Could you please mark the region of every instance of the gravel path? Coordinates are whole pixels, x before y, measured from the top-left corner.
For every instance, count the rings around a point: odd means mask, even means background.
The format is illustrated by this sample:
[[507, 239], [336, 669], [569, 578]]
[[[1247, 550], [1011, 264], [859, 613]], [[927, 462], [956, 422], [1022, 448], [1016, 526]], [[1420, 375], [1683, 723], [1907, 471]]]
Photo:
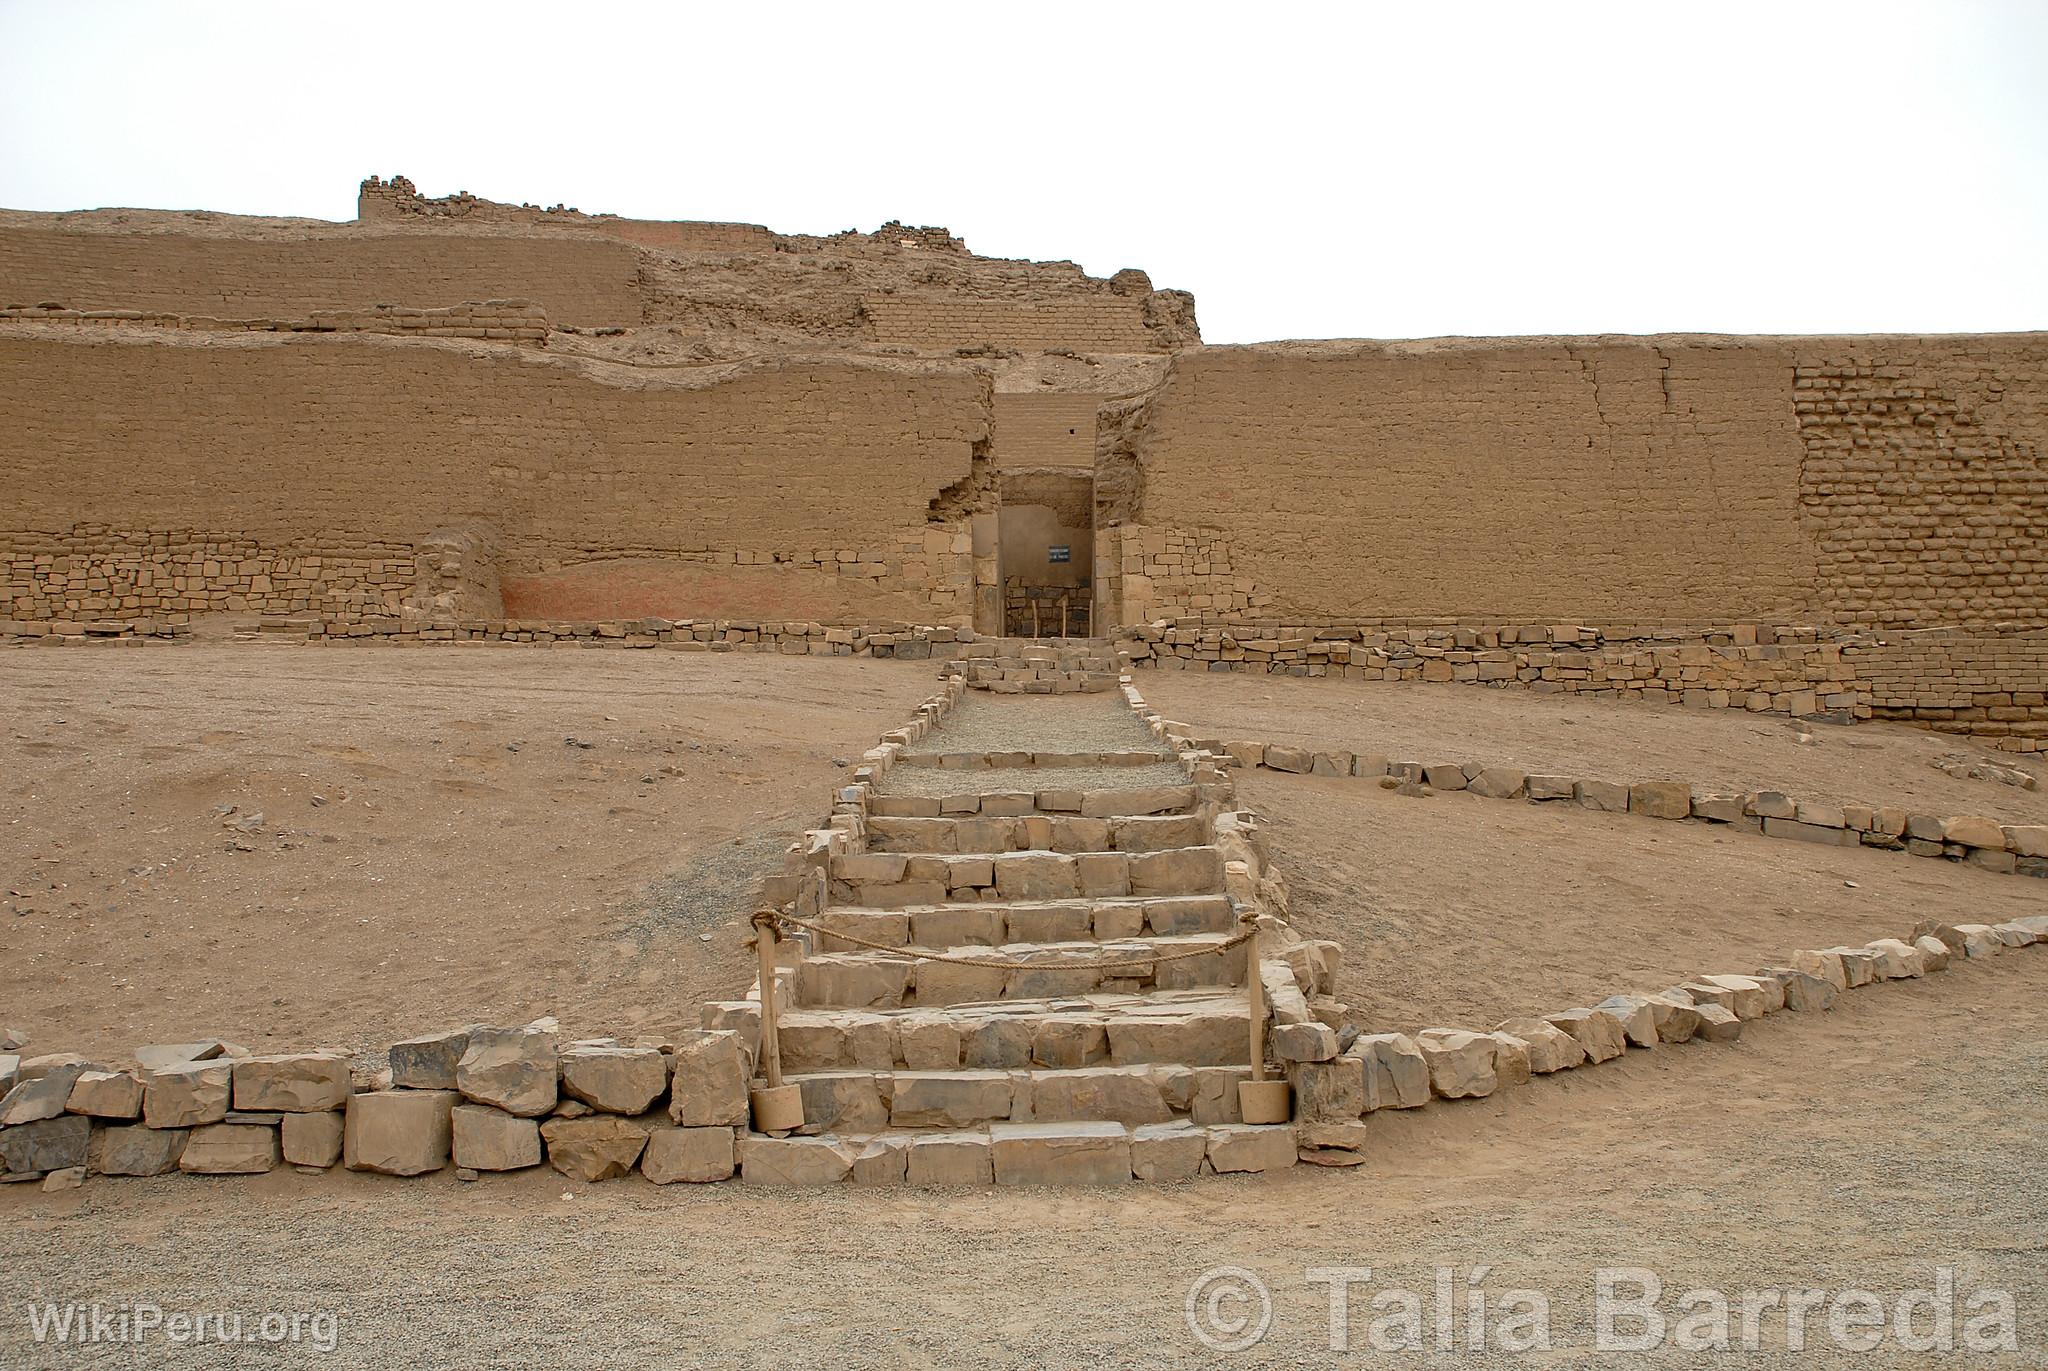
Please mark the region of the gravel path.
[[1176, 761], [1151, 765], [1069, 767], [964, 769], [898, 765], [891, 769], [877, 788], [883, 794], [942, 797], [957, 794], [1034, 793], [1044, 790], [1119, 790], [1183, 784], [1188, 780]]
[[1165, 744], [1153, 736], [1116, 692], [1054, 696], [1023, 695], [1001, 696], [971, 690], [938, 727], [908, 750], [915, 752], [1061, 751], [1082, 752], [1144, 750], [1170, 754]]
[[[1862, 1287], [1894, 1301], [1953, 1265], [1959, 1294], [1998, 1286], [2017, 1299], [2019, 1353], [1953, 1359], [1975, 1367], [2039, 1367], [2048, 1348], [2048, 1171], [2039, 1165], [2048, 1077], [2048, 950], [1857, 992], [1829, 1015], [1773, 1015], [1732, 1045], [1672, 1047], [1545, 1079], [1485, 1100], [1372, 1116], [1373, 1149], [1364, 1168], [1090, 1191], [767, 1191], [735, 1185], [657, 1189], [635, 1179], [586, 1188], [545, 1171], [462, 1183], [276, 1173], [261, 1179], [100, 1181], [64, 1195], [0, 1186], [0, 1256], [13, 1306], [0, 1315], [0, 1366], [129, 1367], [145, 1360], [134, 1346], [37, 1347], [29, 1340], [27, 1301], [153, 1302], [169, 1309], [332, 1312], [340, 1345], [330, 1357], [238, 1346], [185, 1350], [179, 1366], [427, 1368], [515, 1365], [907, 1368], [1317, 1366], [1919, 1367], [1952, 1361], [1888, 1346], [1851, 1363], [1827, 1344], [1825, 1316], [1813, 1320], [1807, 1355], [1785, 1353], [1782, 1314], [1766, 1316], [1762, 1353], [1587, 1355], [1596, 1269], [1646, 1267], [1664, 1283], [1663, 1310], [1675, 1327], [1686, 1289]], [[1372, 1356], [1370, 1296], [1395, 1287], [1420, 1293], [1428, 1338], [1436, 1267], [1463, 1273], [1485, 1264], [1491, 1299], [1523, 1287], [1548, 1296], [1554, 1353]], [[1272, 1291], [1272, 1327], [1254, 1350], [1224, 1358], [1195, 1344], [1183, 1309], [1192, 1281], [1225, 1264], [1248, 1268]], [[1328, 1289], [1305, 1274], [1315, 1267], [1372, 1267], [1372, 1283], [1355, 1289], [1352, 1351], [1332, 1356]]]

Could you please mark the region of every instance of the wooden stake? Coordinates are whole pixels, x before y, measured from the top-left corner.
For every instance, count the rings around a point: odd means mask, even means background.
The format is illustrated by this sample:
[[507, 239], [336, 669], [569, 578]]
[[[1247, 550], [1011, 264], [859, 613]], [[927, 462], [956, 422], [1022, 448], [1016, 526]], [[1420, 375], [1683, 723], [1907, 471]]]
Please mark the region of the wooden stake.
[[753, 917], [759, 965], [759, 979], [762, 1019], [762, 1057], [763, 1073], [770, 1089], [779, 1089], [782, 1083], [775, 990], [776, 986], [776, 966], [775, 947], [779, 939], [776, 911], [762, 908]]
[[1265, 1003], [1258, 947], [1258, 930], [1254, 914], [1246, 919], [1248, 938], [1245, 944], [1247, 963], [1247, 987], [1250, 1029], [1250, 1061], [1252, 1082], [1262, 1082], [1266, 1079], [1265, 1052]]

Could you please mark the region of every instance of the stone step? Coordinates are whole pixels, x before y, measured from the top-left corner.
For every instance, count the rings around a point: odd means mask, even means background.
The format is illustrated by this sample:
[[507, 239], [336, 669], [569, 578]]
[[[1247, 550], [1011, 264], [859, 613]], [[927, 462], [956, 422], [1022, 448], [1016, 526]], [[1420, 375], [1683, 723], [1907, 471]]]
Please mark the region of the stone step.
[[[1214, 845], [1198, 845], [1145, 852], [1062, 853], [1045, 850], [964, 853], [933, 856], [878, 852], [837, 855], [831, 858], [830, 903], [875, 908], [900, 908], [986, 898], [1019, 901], [1106, 897], [1215, 894], [1224, 890], [1223, 856]], [[914, 878], [910, 862], [920, 862]]]
[[[1076, 1037], [1093, 1044], [1095, 1027], [1103, 1030], [1107, 1065], [1176, 1064], [1194, 1066], [1245, 1065], [1249, 1060], [1247, 999], [1241, 990], [1214, 987], [1144, 994], [1102, 993], [1035, 1000], [1013, 1000], [938, 1008], [878, 1009], [788, 1008], [779, 1017], [779, 1035], [785, 1071], [882, 1070], [1025, 1069], [1049, 1063], [1088, 1064], [1086, 1055], [1076, 1061], [1068, 1044]], [[760, 1030], [758, 1001], [714, 1002], [703, 1007], [703, 1027], [737, 1029], [757, 1043]], [[1267, 962], [1269, 985], [1277, 963]]]
[[[1201, 1124], [1241, 1122], [1236, 1085], [1250, 1075], [1248, 1066], [1189, 1066], [1176, 1064], [1104, 1065], [1041, 1068], [806, 1072], [785, 1075], [785, 1083], [799, 1085], [804, 1098], [805, 1132], [874, 1132], [886, 1129], [979, 1127], [994, 1122], [1108, 1121], [1134, 1125], [1186, 1119]], [[1076, 1051], [1088, 1045], [1077, 1034], [1069, 1043]]]
[[911, 794], [877, 793], [867, 799], [870, 817], [907, 818], [970, 817], [1019, 817], [1037, 814], [1071, 814], [1095, 819], [1188, 812], [1197, 804], [1197, 791], [1192, 784], [1083, 790], [1053, 786], [1027, 791], [975, 791], [970, 777], [963, 777], [961, 792], [945, 796]]
[[[1101, 942], [1083, 941], [1018, 943], [995, 946], [936, 946], [911, 949], [994, 963], [1029, 963], [1031, 968], [918, 960], [875, 951], [828, 952], [808, 956], [796, 966], [793, 999], [796, 1007], [894, 1008], [951, 1006], [1009, 999], [1039, 1000], [1053, 996], [1240, 985], [1244, 980], [1245, 946], [1226, 946], [1230, 935], [1220, 933]], [[1192, 952], [1201, 954], [1154, 962], [1154, 958]], [[1102, 970], [1104, 961], [1125, 964]]]
[[898, 817], [871, 815], [866, 824], [868, 853], [971, 854], [1037, 850], [1073, 853], [1114, 851], [1149, 852], [1203, 845], [1213, 837], [1208, 822], [1199, 814], [1183, 813], [1108, 817], [1053, 815], [949, 817]]
[[894, 764], [899, 766], [938, 767], [961, 770], [1029, 768], [1055, 769], [1060, 768], [1112, 766], [1147, 766], [1176, 760], [1173, 752], [1161, 748], [1148, 750], [1134, 749], [1088, 752], [1056, 750], [1035, 751], [1025, 750], [986, 751], [982, 752], [904, 751], [896, 755]]
[[1261, 1172], [1294, 1166], [1299, 1156], [1295, 1132], [1289, 1125], [1197, 1124], [1181, 1121], [1133, 1126], [1112, 1122], [995, 1122], [971, 1128], [833, 1133], [780, 1137], [744, 1132], [737, 1141], [741, 1181], [761, 1185], [810, 1185], [833, 1184], [953, 1186], [984, 1184], [1053, 1186], [1117, 1184], [1129, 1181], [1186, 1181], [1204, 1173]]
[[[1028, 902], [966, 901], [888, 909], [830, 906], [811, 921], [886, 946], [994, 946], [1018, 942], [1066, 942], [1233, 932], [1238, 918], [1226, 894], [1057, 900]], [[855, 951], [854, 945], [819, 934], [816, 952]]]

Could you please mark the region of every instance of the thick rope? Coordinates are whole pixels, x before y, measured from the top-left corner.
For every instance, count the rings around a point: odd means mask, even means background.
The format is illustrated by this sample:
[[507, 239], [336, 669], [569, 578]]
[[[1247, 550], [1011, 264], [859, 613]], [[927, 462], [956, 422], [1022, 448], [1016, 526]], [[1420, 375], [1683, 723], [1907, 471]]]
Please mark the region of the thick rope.
[[1050, 960], [1031, 962], [956, 956], [882, 944], [782, 913], [779, 921], [884, 954], [910, 960], [921, 960], [958, 965], [1022, 971], [1143, 970], [1165, 963], [1221, 953], [1252, 938], [1252, 931], [1241, 932], [1222, 942], [1179, 952], [1165, 952], [1139, 960], [1125, 960], [1109, 962], [1073, 962]]

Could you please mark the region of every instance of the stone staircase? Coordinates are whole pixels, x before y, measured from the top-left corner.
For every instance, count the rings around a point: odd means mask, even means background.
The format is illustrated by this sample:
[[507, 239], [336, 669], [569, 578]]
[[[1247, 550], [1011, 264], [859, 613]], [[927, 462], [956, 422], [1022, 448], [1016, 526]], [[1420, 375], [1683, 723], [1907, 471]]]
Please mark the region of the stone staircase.
[[980, 689], [1007, 694], [1094, 693], [1116, 691], [1121, 683], [1120, 672], [1129, 660], [1110, 639], [1084, 639], [978, 638], [967, 652], [948, 663], [944, 671]]
[[[742, 1133], [738, 1149], [742, 1179], [759, 1183], [1055, 1184], [1191, 1178], [1206, 1171], [1264, 1171], [1296, 1162], [1293, 1127], [1243, 1123], [1237, 1087], [1252, 1074], [1246, 933], [1256, 924], [1271, 1028], [1313, 1024], [1309, 996], [1329, 989], [1335, 948], [1298, 940], [1270, 907], [1279, 903], [1254, 820], [1235, 809], [1229, 776], [1211, 753], [1176, 749], [1126, 680], [1120, 697], [1012, 701], [1000, 678], [974, 697], [967, 726], [952, 725], [974, 673], [949, 671], [945, 690], [862, 759], [825, 828], [808, 833], [768, 892], [785, 917], [773, 984], [784, 1082], [801, 1090], [804, 1124], [789, 1134]], [[759, 1045], [762, 986], [743, 1001], [706, 1006], [706, 1027], [738, 1029]]]

